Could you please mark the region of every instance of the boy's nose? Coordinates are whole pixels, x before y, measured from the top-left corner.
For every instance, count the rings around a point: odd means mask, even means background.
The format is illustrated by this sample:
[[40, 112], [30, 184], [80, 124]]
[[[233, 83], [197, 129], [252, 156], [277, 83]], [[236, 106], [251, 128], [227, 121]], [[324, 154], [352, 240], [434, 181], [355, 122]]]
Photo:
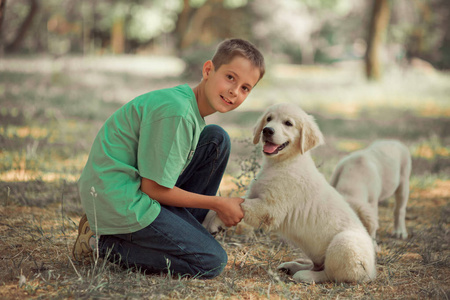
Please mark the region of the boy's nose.
[[229, 94], [235, 96], [237, 95], [237, 88], [235, 87], [231, 87], [229, 90]]

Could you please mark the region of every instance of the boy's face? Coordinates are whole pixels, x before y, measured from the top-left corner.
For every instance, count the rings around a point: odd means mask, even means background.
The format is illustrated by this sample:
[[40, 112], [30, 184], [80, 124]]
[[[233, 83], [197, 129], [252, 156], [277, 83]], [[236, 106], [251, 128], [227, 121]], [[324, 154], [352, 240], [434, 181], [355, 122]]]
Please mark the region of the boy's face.
[[205, 82], [205, 107], [208, 115], [217, 111], [223, 113], [234, 110], [241, 105], [255, 85], [256, 85], [259, 80], [260, 72], [258, 68], [254, 66], [248, 59], [237, 55], [230, 63], [221, 65], [217, 71], [211, 61], [207, 61], [204, 65], [203, 70], [203, 79]]

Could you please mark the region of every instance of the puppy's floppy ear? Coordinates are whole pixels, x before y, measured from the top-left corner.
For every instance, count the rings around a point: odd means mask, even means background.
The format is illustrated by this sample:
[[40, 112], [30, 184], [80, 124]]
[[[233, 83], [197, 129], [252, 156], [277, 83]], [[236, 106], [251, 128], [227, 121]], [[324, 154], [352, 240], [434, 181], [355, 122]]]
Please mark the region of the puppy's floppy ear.
[[301, 155], [308, 151], [319, 145], [324, 144], [324, 137], [314, 119], [311, 115], [307, 115], [303, 121], [303, 126], [300, 131], [300, 149]]
[[265, 113], [260, 117], [255, 125], [253, 133], [254, 134], [253, 138], [253, 142], [255, 145], [259, 143], [260, 137], [264, 126], [267, 113]]

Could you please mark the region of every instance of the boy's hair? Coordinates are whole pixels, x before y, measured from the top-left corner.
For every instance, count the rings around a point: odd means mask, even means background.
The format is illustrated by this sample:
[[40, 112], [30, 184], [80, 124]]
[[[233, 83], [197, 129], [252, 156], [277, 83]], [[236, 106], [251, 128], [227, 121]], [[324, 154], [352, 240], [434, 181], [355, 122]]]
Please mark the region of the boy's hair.
[[263, 77], [265, 72], [265, 68], [264, 57], [256, 47], [251, 43], [247, 41], [240, 39], [229, 39], [224, 41], [219, 44], [215, 53], [212, 59], [212, 62], [215, 68], [215, 69], [219, 69], [223, 64], [228, 64], [231, 60], [237, 56], [241, 56], [249, 60], [253, 65], [259, 69], [260, 73], [259, 81]]

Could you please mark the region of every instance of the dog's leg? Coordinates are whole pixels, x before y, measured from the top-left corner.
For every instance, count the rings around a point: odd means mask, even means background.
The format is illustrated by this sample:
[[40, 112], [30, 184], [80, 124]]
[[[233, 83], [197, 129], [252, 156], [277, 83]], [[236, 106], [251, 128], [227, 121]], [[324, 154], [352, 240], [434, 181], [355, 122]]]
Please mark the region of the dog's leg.
[[327, 248], [325, 255], [324, 267], [327, 275], [332, 281], [341, 282], [365, 282], [375, 279], [376, 275], [376, 256], [371, 237], [368, 234], [363, 228], [349, 230], [343, 231], [334, 236]]
[[275, 218], [273, 216], [273, 208], [269, 205], [267, 205], [267, 202], [259, 198], [253, 198], [251, 199], [246, 199], [241, 205], [243, 209], [245, 214], [244, 218], [244, 222], [256, 228], [261, 228], [267, 231], [271, 230], [272, 228], [276, 226], [275, 222]]
[[408, 178], [404, 178], [397, 189], [395, 193], [395, 199], [396, 199], [394, 215], [394, 233], [395, 237], [399, 238], [406, 239], [408, 235], [407, 233], [405, 221], [406, 213], [406, 209], [407, 203], [409, 196], [409, 182]]
[[379, 252], [381, 251], [381, 247], [377, 244], [376, 235], [377, 231], [379, 227], [378, 214], [379, 208], [379, 204], [380, 200], [378, 194], [375, 198], [368, 200], [372, 202], [370, 202], [366, 204], [369, 209], [371, 210], [369, 215], [366, 219], [367, 224], [364, 224], [364, 225], [368, 231], [368, 232], [372, 239], [375, 252]]
[[380, 200], [379, 199], [379, 195], [374, 199], [373, 200], [372, 209], [373, 211], [368, 221], [369, 222], [370, 222], [367, 228], [368, 228], [369, 235], [375, 240], [376, 240], [376, 233], [379, 227], [379, 223], [378, 219], [379, 213], [379, 204]]
[[298, 272], [294, 274], [293, 278], [297, 283], [302, 282], [313, 283], [311, 282], [320, 283], [328, 281], [330, 280], [324, 270], [320, 271], [304, 270], [302, 271], [298, 271]]
[[373, 199], [372, 202], [363, 202], [359, 200], [347, 199], [348, 202], [352, 208], [356, 213], [358, 217], [361, 221], [371, 237], [375, 240], [376, 238], [376, 233], [378, 229], [379, 225], [378, 218], [378, 199]]
[[224, 224], [217, 215], [216, 211], [210, 210], [206, 216], [202, 224], [208, 231], [209, 232], [214, 236], [221, 232], [225, 230], [226, 226]]
[[284, 263], [280, 264], [277, 268], [277, 270], [287, 273], [289, 275], [293, 275], [302, 270], [311, 270], [315, 267], [312, 261], [307, 259], [297, 259], [299, 260]]

